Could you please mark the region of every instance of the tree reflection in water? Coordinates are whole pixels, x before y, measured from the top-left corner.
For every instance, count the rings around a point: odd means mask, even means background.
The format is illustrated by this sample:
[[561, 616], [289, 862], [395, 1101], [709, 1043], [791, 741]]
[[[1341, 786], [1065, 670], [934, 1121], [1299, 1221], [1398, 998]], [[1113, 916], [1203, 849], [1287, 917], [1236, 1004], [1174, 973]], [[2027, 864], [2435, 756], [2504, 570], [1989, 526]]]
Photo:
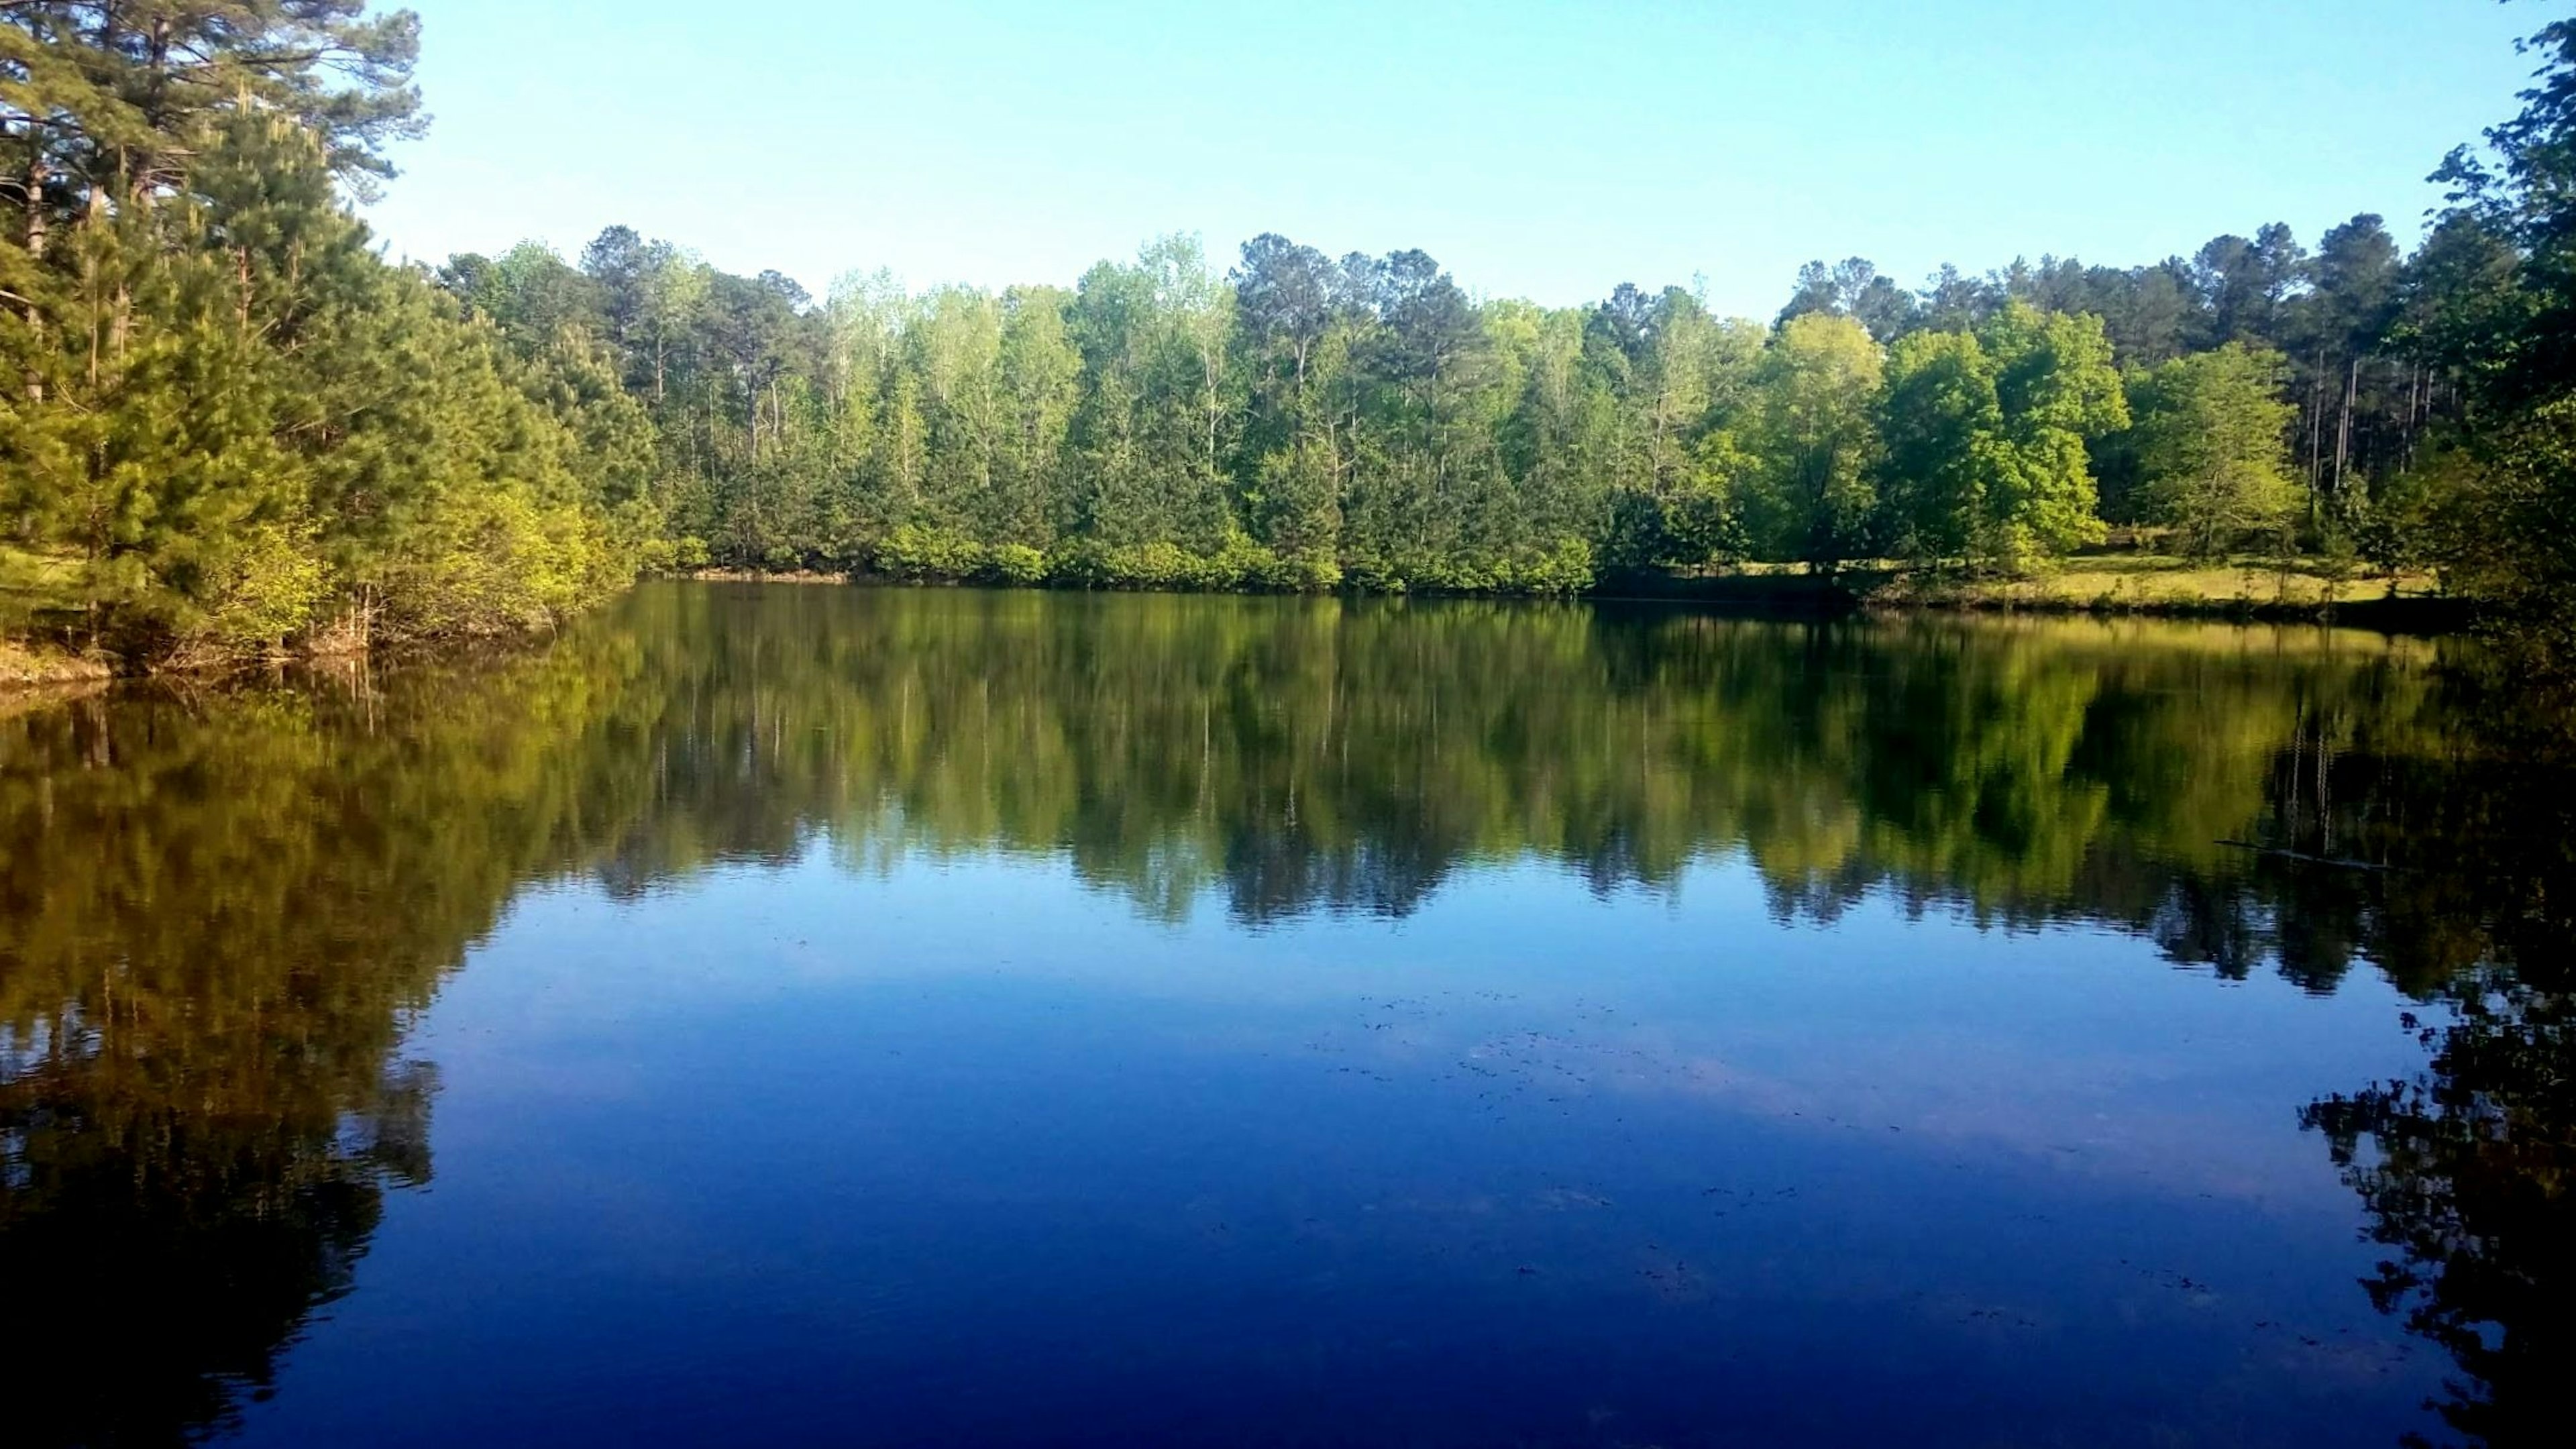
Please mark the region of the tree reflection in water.
[[2393, 1256], [2373, 1294], [2460, 1361], [2454, 1428], [2500, 1441], [2562, 1403], [2569, 1093], [2564, 1040], [2571, 770], [2547, 731], [2518, 736], [2433, 646], [2346, 635], [2076, 622], [1773, 624], [1619, 608], [662, 585], [536, 653], [28, 707], [0, 722], [0, 1271], [17, 1296], [0, 1351], [26, 1381], [102, 1388], [21, 1396], [11, 1430], [33, 1443], [170, 1441], [225, 1422], [314, 1307], [347, 1290], [390, 1187], [427, 1180], [434, 1068], [403, 1056], [407, 1027], [521, 891], [577, 875], [629, 897], [725, 863], [788, 863], [821, 846], [852, 870], [980, 852], [1043, 853], [1157, 918], [1216, 904], [1245, 928], [1321, 912], [1405, 915], [1462, 872], [1530, 857], [1559, 863], [1598, 889], [1669, 889], [1694, 860], [1744, 858], [1784, 920], [1828, 921], [1874, 892], [1996, 926], [2109, 925], [2230, 977], [2270, 968], [2319, 993], [2367, 962], [2425, 1003], [2425, 1072], [2308, 1108]]

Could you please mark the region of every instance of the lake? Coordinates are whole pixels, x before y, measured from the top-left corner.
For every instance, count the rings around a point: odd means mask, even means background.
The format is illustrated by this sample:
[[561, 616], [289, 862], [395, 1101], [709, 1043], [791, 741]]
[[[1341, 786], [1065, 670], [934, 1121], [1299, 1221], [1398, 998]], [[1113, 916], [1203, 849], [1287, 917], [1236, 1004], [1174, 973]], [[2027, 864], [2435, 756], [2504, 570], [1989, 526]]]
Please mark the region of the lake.
[[10, 1443], [1559, 1445], [2527, 1442], [2565, 1406], [2572, 1096], [2561, 1025], [2574, 887], [2567, 758], [2508, 726], [2459, 645], [2341, 632], [2087, 621], [1761, 621], [1619, 606], [1165, 597], [661, 582], [539, 648], [0, 706], [0, 1251]]

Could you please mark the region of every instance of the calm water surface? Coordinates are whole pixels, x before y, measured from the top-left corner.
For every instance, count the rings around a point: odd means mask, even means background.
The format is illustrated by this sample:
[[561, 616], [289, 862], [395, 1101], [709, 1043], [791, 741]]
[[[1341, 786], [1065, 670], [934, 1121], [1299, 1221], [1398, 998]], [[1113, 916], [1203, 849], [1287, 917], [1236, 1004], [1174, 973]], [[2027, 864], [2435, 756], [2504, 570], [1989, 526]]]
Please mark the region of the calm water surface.
[[2344, 1444], [2556, 1442], [2567, 1354], [2569, 1074], [2560, 1028], [2571, 889], [2568, 769], [2473, 698], [2432, 645], [2363, 635], [2100, 624], [1778, 624], [1575, 607], [1076, 596], [666, 584], [531, 654], [0, 707], [0, 1354], [8, 1443], [473, 1444]]

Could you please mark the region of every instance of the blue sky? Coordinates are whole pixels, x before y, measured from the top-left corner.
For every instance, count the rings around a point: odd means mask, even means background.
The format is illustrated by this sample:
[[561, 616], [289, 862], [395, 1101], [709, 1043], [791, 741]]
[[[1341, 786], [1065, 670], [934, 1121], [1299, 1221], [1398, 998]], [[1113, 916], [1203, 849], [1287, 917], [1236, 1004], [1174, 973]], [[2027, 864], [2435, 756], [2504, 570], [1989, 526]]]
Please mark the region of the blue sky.
[[1910, 284], [1947, 259], [1976, 271], [2047, 252], [2127, 265], [2193, 249], [2211, 235], [2284, 219], [2306, 240], [2356, 211], [2379, 211], [2409, 241], [2437, 193], [2421, 179], [2449, 147], [2509, 112], [2530, 65], [2510, 44], [2566, 8], [2544, 0], [1794, 0], [1765, 3], [1219, 3], [776, 0], [731, 11], [645, 0], [410, 0], [422, 16], [430, 136], [397, 152], [406, 173], [368, 214], [397, 253], [429, 259], [536, 238], [570, 253], [611, 221], [678, 242], [733, 271], [778, 267], [820, 294], [839, 273], [888, 267], [911, 284], [1061, 282], [1159, 232], [1198, 232], [1221, 262], [1249, 235], [1274, 229], [1334, 253], [1423, 247], [1477, 292], [1575, 304], [1628, 279], [1652, 286], [1705, 276], [1713, 305], [1752, 316], [1776, 311], [1801, 260], [1863, 255]]

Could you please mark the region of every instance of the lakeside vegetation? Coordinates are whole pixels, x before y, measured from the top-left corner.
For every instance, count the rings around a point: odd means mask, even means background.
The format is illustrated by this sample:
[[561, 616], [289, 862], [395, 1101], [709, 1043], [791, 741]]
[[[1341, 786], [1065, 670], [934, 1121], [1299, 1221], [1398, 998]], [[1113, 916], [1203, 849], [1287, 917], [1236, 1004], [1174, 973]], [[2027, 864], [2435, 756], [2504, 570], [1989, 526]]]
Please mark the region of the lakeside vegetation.
[[133, 662], [173, 663], [269, 650], [355, 648], [381, 637], [493, 633], [544, 626], [616, 592], [653, 556], [652, 451], [639, 409], [581, 355], [512, 348], [415, 269], [386, 263], [348, 204], [391, 173], [386, 148], [418, 130], [417, 21], [406, 11], [371, 17], [357, 0], [252, 0], [223, 4], [12, 4], [0, 10], [0, 198], [11, 213], [0, 260], [0, 627]]
[[1473, 294], [1421, 250], [1340, 256], [1264, 234], [1225, 267], [1191, 237], [1164, 237], [1065, 286], [906, 288], [856, 274], [819, 301], [778, 272], [742, 277], [615, 226], [570, 261], [536, 244], [423, 269], [384, 262], [347, 206], [391, 175], [387, 148], [420, 128], [416, 19], [351, 0], [250, 0], [222, 5], [47, 3], [0, 8], [0, 199], [12, 212], [0, 263], [0, 633], [153, 664], [552, 627], [656, 566], [869, 573], [895, 579], [1122, 588], [1562, 594], [1777, 564], [1830, 579], [1858, 560], [1894, 560], [1911, 578], [1893, 597], [2097, 604], [2044, 581], [2113, 527], [2150, 529], [2179, 558], [2164, 591], [2224, 609], [2232, 599], [2187, 582], [2207, 561], [2251, 552], [2288, 575], [2399, 581], [2476, 601], [2548, 644], [2576, 640], [2570, 337], [2576, 323], [2576, 33], [2557, 23], [2534, 41], [2543, 69], [2520, 114], [2442, 165], [2454, 199], [2410, 255], [2376, 215], [2358, 215], [2306, 248], [2279, 223], [2144, 266], [2047, 257], [1907, 288], [1860, 259], [1808, 266], [1774, 322], [1720, 318], [1693, 288], [1622, 285], [1597, 304], [1563, 308]]

